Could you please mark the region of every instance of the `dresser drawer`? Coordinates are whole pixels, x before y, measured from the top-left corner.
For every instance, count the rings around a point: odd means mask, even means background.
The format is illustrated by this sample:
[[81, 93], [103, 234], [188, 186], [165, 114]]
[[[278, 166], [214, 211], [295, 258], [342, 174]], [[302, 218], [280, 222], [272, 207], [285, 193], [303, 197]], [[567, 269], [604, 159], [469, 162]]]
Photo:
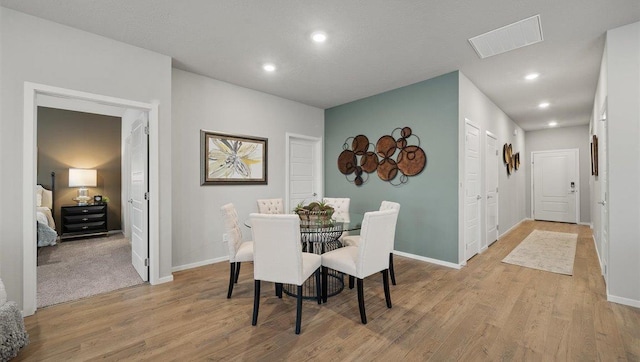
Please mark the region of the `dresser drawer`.
[[71, 215], [65, 215], [64, 218], [64, 224], [71, 224], [87, 222], [100, 221], [104, 219], [106, 214], [102, 213], [98, 213], [96, 214]]
[[65, 232], [71, 233], [76, 232], [80, 232], [100, 230], [106, 230], [106, 221], [98, 221], [96, 222], [90, 222], [74, 224], [64, 224]]
[[73, 207], [67, 207], [63, 208], [65, 215], [79, 215], [104, 212], [106, 211], [106, 205], [87, 205], [89, 206]]

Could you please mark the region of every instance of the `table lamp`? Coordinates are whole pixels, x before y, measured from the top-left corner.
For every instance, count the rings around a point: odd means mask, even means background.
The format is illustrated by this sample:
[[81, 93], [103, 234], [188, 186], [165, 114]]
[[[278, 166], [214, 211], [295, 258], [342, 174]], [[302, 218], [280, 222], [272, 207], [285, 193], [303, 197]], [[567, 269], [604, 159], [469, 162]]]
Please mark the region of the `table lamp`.
[[81, 169], [69, 168], [69, 187], [79, 187], [77, 197], [72, 200], [76, 201], [80, 205], [87, 205], [89, 200], [91, 199], [88, 194], [88, 190], [87, 187], [97, 187], [97, 170], [93, 169]]

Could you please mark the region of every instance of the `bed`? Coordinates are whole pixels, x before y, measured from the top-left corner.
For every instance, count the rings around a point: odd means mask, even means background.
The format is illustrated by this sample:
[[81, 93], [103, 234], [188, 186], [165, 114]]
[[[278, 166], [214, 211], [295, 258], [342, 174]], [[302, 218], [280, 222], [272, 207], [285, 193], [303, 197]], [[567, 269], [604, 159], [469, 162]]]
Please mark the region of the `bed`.
[[42, 185], [36, 185], [36, 208], [37, 230], [37, 246], [40, 247], [56, 245], [56, 241], [58, 236], [55, 230], [55, 223], [52, 212], [53, 206], [53, 192], [44, 188]]

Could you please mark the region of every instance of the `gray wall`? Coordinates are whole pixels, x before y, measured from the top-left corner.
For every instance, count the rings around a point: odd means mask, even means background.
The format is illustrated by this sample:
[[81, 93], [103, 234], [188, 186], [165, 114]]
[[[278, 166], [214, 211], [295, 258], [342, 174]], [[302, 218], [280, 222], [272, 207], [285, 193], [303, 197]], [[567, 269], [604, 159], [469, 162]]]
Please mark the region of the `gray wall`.
[[526, 173], [526, 185], [525, 189], [526, 195], [526, 209], [527, 217], [531, 217], [531, 153], [537, 151], [543, 151], [565, 149], [579, 149], [579, 163], [580, 173], [579, 177], [580, 189], [580, 222], [588, 224], [591, 222], [591, 196], [589, 190], [589, 184], [591, 172], [591, 158], [589, 126], [585, 125], [583, 126], [567, 127], [548, 129], [535, 131], [529, 131], [525, 133], [525, 142], [527, 146], [527, 158], [528, 162], [522, 162]]
[[[396, 235], [395, 250], [458, 264], [458, 71], [326, 110], [325, 115], [325, 197], [351, 197], [350, 211], [363, 212], [378, 209], [382, 200], [399, 202], [401, 206]], [[395, 128], [409, 126], [420, 139], [420, 144], [427, 156], [427, 165], [420, 175], [410, 177], [407, 184], [397, 187], [383, 181], [373, 172], [367, 182], [359, 187], [347, 181], [337, 168], [337, 159], [348, 137], [365, 134], [374, 145], [380, 137], [391, 133]]]
[[22, 307], [23, 289], [23, 251], [22, 218], [23, 213], [22, 196], [24, 187], [31, 188], [35, 185], [22, 183], [23, 161], [23, 122], [24, 82], [26, 81], [144, 102], [159, 101], [159, 124], [160, 160], [164, 160], [160, 166], [160, 278], [170, 276], [171, 268], [171, 59], [165, 56], [99, 36], [3, 8], [0, 41], [3, 47], [0, 92], [3, 106], [0, 112], [0, 123], [2, 127], [0, 155], [0, 177], [3, 181], [3, 186], [0, 190], [0, 207], [3, 217], [0, 221], [0, 256], [1, 274], [10, 298]]
[[[173, 261], [174, 269], [182, 269], [224, 259], [229, 254], [226, 245], [222, 243], [223, 225], [219, 207], [230, 202], [234, 203], [241, 219], [248, 218], [250, 212], [257, 212], [256, 199], [261, 198], [285, 198], [285, 132], [322, 138], [324, 129], [323, 111], [317, 108], [180, 70], [173, 69], [172, 74], [173, 119], [180, 120], [174, 123], [172, 135], [173, 190]], [[268, 138], [268, 185], [214, 186], [200, 186], [200, 129], [233, 134], [248, 135]], [[245, 239], [251, 239], [250, 230], [244, 228]]]
[[62, 225], [60, 209], [62, 205], [75, 205], [73, 198], [77, 196], [77, 188], [68, 188], [68, 168], [88, 168], [97, 170], [97, 187], [89, 187], [89, 196], [100, 195], [109, 198], [108, 209], [108, 230], [121, 230], [121, 118], [109, 116], [42, 107], [38, 107], [37, 145], [38, 149], [37, 176], [37, 184], [49, 185], [51, 181], [51, 171], [56, 172], [56, 186], [54, 194], [54, 215], [57, 232], [61, 235]]

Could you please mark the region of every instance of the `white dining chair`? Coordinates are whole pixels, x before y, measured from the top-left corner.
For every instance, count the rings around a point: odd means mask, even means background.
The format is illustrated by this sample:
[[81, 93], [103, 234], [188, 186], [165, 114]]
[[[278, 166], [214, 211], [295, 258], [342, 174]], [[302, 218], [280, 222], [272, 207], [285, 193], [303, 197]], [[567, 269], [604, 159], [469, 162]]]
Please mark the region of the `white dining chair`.
[[349, 217], [350, 198], [326, 198], [326, 197], [322, 199], [324, 203], [334, 208], [333, 219], [339, 221], [348, 221]]
[[234, 284], [237, 284], [240, 270], [241, 262], [253, 261], [254, 257], [254, 243], [251, 241], [243, 241], [237, 213], [233, 203], [229, 203], [221, 206], [221, 212], [223, 217], [225, 233], [227, 234], [228, 240], [227, 242], [229, 251], [230, 274], [227, 298], [231, 298]]
[[316, 283], [317, 303], [321, 304], [320, 272], [321, 256], [316, 254], [302, 252], [300, 228], [300, 220], [298, 216], [293, 214], [279, 215], [275, 214], [262, 214], [252, 213], [250, 217], [254, 243], [254, 277], [255, 283], [252, 325], [256, 326], [258, 317], [261, 280], [276, 283], [276, 293], [281, 299], [282, 295], [282, 284], [292, 284], [297, 286], [297, 305], [295, 333], [299, 335], [301, 327], [302, 301], [303, 293], [302, 285], [308, 277], [315, 273]]
[[275, 199], [258, 199], [257, 202], [258, 208], [258, 212], [262, 214], [284, 214], [284, 204], [282, 198], [277, 198]]
[[328, 269], [332, 269], [349, 275], [349, 279], [357, 278], [358, 304], [362, 323], [367, 324], [365, 308], [363, 284], [364, 278], [378, 272], [382, 273], [383, 284], [387, 308], [392, 308], [389, 288], [388, 255], [392, 249], [398, 213], [398, 210], [385, 210], [365, 213], [362, 225], [360, 242], [358, 246], [347, 246], [322, 254], [322, 291], [323, 301], [327, 303], [327, 289]]
[[[342, 240], [343, 245], [350, 246], [358, 246], [360, 239], [360, 235], [350, 235], [342, 237], [341, 242]], [[400, 211], [400, 204], [395, 202], [387, 201], [382, 201], [379, 210], [388, 210], [390, 209]], [[389, 255], [389, 271], [391, 278], [392, 284], [396, 286], [396, 281], [394, 268], [393, 261], [393, 246], [392, 250]]]

